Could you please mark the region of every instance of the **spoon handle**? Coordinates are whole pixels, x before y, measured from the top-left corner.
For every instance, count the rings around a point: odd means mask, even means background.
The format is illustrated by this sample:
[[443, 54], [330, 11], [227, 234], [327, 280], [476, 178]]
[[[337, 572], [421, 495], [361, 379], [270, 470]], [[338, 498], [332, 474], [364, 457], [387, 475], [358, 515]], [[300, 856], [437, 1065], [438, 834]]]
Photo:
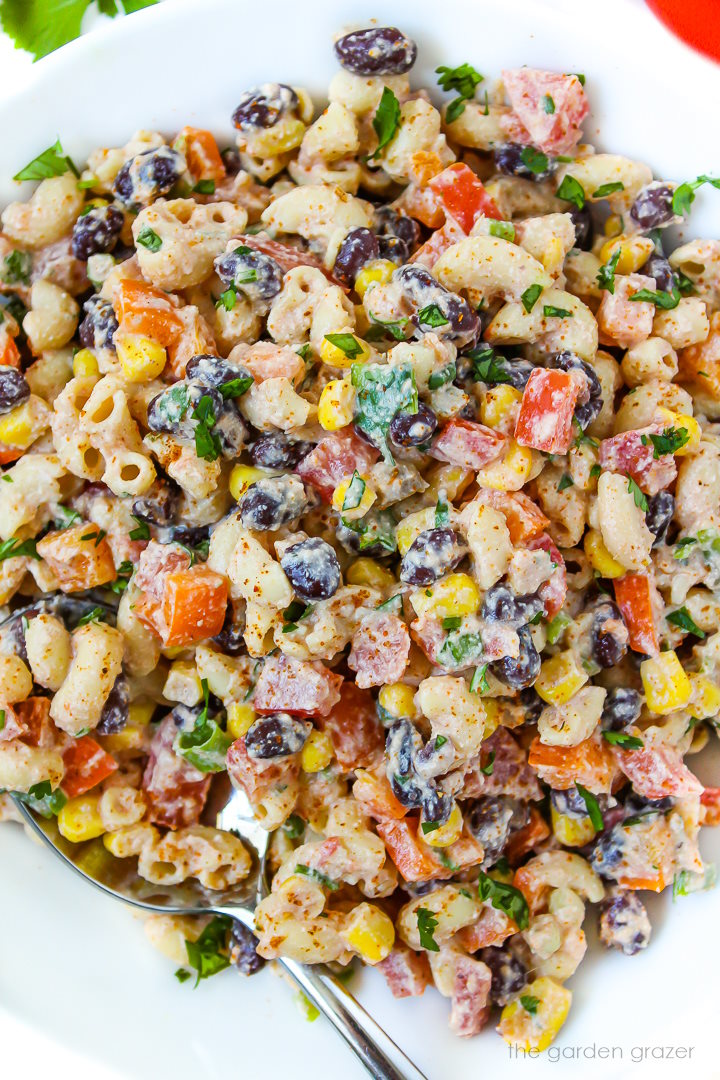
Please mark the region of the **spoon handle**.
[[427, 1080], [424, 1076], [386, 1033], [336, 978], [323, 969], [310, 967], [289, 959], [282, 958], [277, 961], [313, 1004], [330, 1022], [375, 1080]]

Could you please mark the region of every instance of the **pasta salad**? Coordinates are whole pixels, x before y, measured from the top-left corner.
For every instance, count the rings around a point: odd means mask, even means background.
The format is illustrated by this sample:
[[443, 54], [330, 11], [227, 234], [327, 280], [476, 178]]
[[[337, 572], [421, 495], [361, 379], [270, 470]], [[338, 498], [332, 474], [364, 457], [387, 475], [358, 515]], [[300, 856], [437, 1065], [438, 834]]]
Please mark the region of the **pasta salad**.
[[[133, 860], [146, 881], [227, 890], [249, 876], [252, 859], [241, 841], [209, 820], [210, 789], [230, 777], [270, 834], [271, 891], [256, 909], [256, 936], [227, 918], [151, 916], [147, 935], [178, 964], [177, 978], [204, 978], [232, 964], [247, 975], [278, 955], [346, 970], [355, 959], [378, 968], [396, 997], [421, 995], [431, 985], [450, 1001], [451, 1030], [472, 1037], [492, 1019], [512, 1047], [545, 1050], [568, 1017], [571, 977], [586, 953], [585, 908], [593, 904], [603, 944], [632, 956], [650, 943], [644, 892], [685, 894], [713, 884], [698, 847], [699, 826], [720, 824], [720, 787], [704, 787], [687, 761], [714, 736], [720, 706], [720, 241], [693, 239], [671, 249], [666, 228], [683, 224], [700, 187], [720, 187], [709, 174], [679, 184], [655, 179], [646, 165], [582, 141], [589, 105], [583, 75], [519, 68], [487, 79], [468, 62], [437, 68], [438, 88], [411, 89], [416, 44], [397, 28], [372, 26], [341, 33], [333, 45], [340, 65], [321, 112], [304, 89], [270, 82], [244, 92], [232, 115], [236, 145], [221, 149], [212, 133], [188, 125], [171, 137], [141, 129], [123, 147], [97, 148], [80, 170], [57, 141], [16, 175], [38, 186], [2, 212], [0, 264], [0, 787], [56, 821], [63, 838]], [[0, 794], [0, 817], [18, 819], [10, 797]]]

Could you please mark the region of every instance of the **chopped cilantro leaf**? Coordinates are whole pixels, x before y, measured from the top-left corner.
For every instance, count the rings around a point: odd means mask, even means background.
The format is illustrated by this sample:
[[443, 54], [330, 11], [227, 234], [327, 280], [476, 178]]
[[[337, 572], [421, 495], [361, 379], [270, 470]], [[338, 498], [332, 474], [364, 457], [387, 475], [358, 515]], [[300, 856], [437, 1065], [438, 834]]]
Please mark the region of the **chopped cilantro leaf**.
[[521, 296], [521, 301], [526, 312], [530, 313], [534, 307], [544, 288], [539, 284], [533, 284], [524, 291]]
[[426, 908], [422, 907], [417, 909], [416, 914], [417, 923], [421, 946], [428, 951], [439, 952], [439, 947], [434, 938], [434, 932], [438, 924], [438, 920], [434, 917], [432, 912]]
[[378, 138], [378, 146], [368, 160], [376, 159], [388, 143], [392, 140], [400, 125], [401, 110], [400, 105], [394, 93], [385, 85], [377, 110], [371, 123]]

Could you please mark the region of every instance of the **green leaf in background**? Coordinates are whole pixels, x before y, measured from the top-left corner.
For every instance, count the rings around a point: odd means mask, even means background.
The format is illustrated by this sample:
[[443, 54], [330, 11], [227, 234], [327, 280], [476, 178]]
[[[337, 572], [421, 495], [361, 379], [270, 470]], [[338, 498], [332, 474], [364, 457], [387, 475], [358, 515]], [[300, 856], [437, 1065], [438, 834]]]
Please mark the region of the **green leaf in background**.
[[[98, 0], [97, 4], [90, 0], [0, 0], [0, 23], [17, 48], [27, 50], [36, 60], [47, 55], [80, 35], [82, 19], [89, 8], [111, 17], [117, 14], [119, 9], [116, 0]], [[122, 0], [121, 6], [128, 14], [155, 4], [158, 0]]]

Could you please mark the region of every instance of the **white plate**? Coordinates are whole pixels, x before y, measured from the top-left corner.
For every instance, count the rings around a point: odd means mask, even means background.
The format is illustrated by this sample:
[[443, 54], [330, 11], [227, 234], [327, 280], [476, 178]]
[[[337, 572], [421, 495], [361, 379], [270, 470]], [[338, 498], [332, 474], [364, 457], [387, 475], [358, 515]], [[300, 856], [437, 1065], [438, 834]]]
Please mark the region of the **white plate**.
[[[682, 181], [717, 168], [717, 139], [707, 134], [711, 102], [720, 100], [720, 69], [677, 43], [637, 2], [605, 0], [602, 5], [521, 0], [385, 0], [379, 11], [355, 0], [300, 6], [292, 0], [242, 4], [234, 0], [179, 0], [143, 12], [74, 43], [36, 66], [30, 86], [0, 108], [0, 202], [5, 203], [18, 189], [8, 178], [60, 135], [66, 150], [79, 160], [94, 146], [121, 144], [141, 126], [172, 132], [189, 122], [231, 135], [229, 118], [242, 89], [272, 79], [306, 86], [321, 98], [335, 69], [330, 37], [341, 26], [374, 16], [398, 25], [419, 41], [420, 55], [413, 84], [435, 86], [434, 67], [469, 61], [492, 78], [505, 66], [530, 65], [585, 73], [593, 112], [585, 126], [586, 136], [600, 147], [649, 162], [658, 175]], [[194, 991], [172, 979], [172, 966], [146, 943], [141, 925], [127, 910], [87, 888], [14, 827], [0, 828], [0, 1029], [5, 1067], [16, 1057], [25, 1075], [48, 1074], [100, 1079], [95, 1063], [132, 1080], [204, 1080], [290, 1076], [302, 1080], [337, 1074], [360, 1080], [365, 1074], [320, 1019], [311, 1025], [301, 1018], [288, 989], [267, 971], [247, 982], [228, 972]], [[462, 1043], [447, 1030], [448, 1003], [430, 990], [419, 1000], [393, 1001], [380, 976], [368, 971], [355, 984], [363, 1001], [431, 1079], [463, 1075], [530, 1076], [538, 1080], [583, 1072], [583, 1077], [712, 1075], [715, 974], [720, 960], [717, 893], [707, 893], [672, 904], [667, 896], [651, 901], [654, 938], [649, 951], [632, 959], [594, 949], [571, 981], [575, 1003], [556, 1047], [577, 1059], [512, 1060], [507, 1047], [492, 1031]], [[720, 236], [720, 192], [701, 190], [688, 229], [689, 235]], [[661, 1062], [657, 1057], [664, 1047], [693, 1047], [692, 1057]], [[707, 858], [720, 858], [720, 838], [708, 833], [702, 843]], [[704, 781], [718, 784], [718, 769], [703, 761], [699, 770]], [[29, 1038], [27, 1024], [67, 1050], [55, 1052], [47, 1041]], [[653, 1048], [654, 1058], [636, 1064], [642, 1047]]]

